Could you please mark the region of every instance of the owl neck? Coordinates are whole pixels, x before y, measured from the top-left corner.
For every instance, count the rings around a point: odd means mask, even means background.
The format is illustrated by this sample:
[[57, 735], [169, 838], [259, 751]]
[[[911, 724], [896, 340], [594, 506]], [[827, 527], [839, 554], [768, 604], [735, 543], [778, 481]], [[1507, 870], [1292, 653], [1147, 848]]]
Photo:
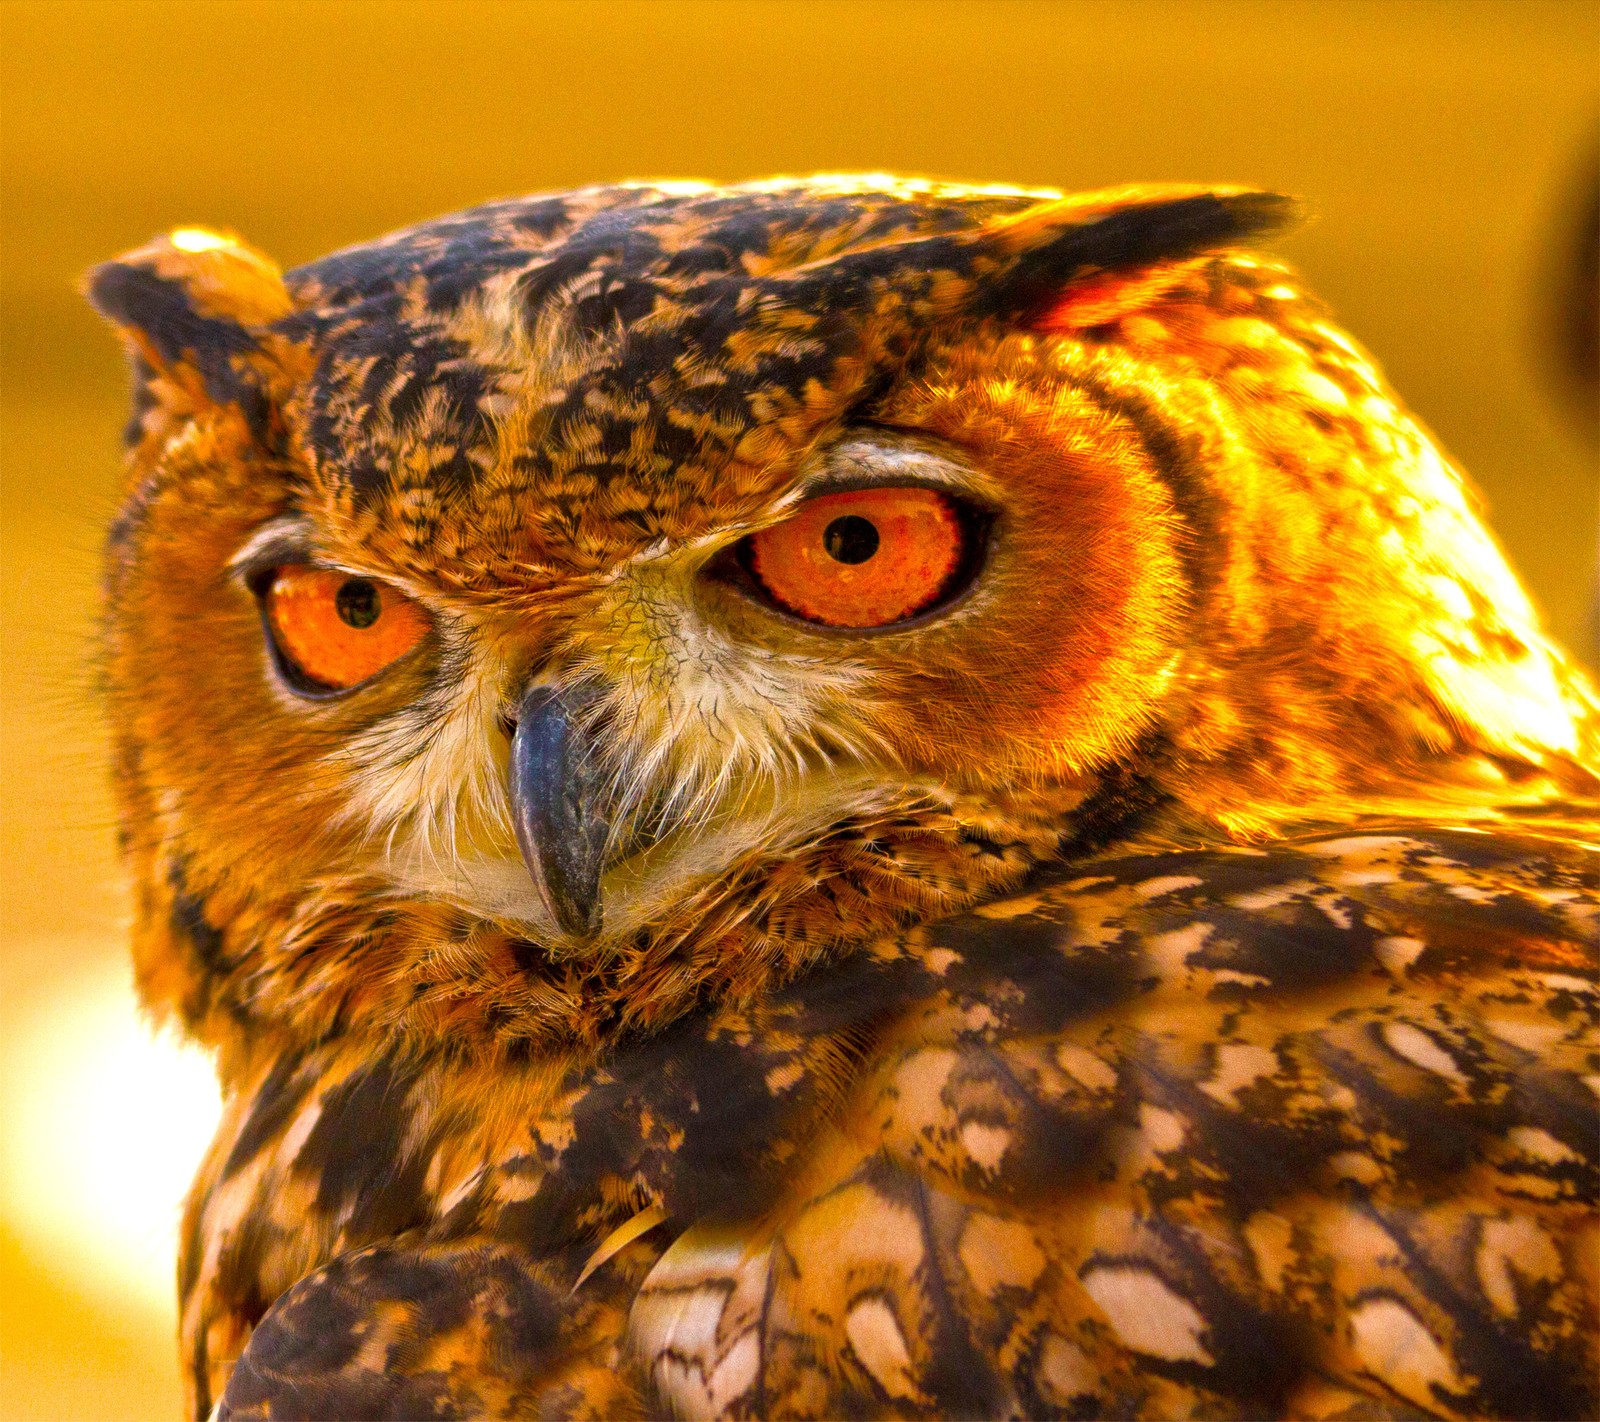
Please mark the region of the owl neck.
[[349, 1038], [483, 1062], [591, 1052], [653, 1032], [707, 1002], [753, 1002], [813, 966], [857, 952], [892, 953], [897, 937], [921, 924], [1027, 889], [1032, 881], [1114, 854], [1232, 842], [1372, 819], [1484, 818], [1585, 792], [1557, 775], [1525, 766], [1516, 785], [1502, 768], [1467, 757], [1441, 762], [1412, 783], [1292, 807], [1251, 797], [1246, 829], [1193, 809], [1208, 796], [1226, 804], [1230, 783], [1224, 767], [1196, 764], [1161, 736], [1149, 736], [1130, 759], [1088, 783], [963, 798], [838, 830], [801, 854], [737, 867], [624, 944], [590, 958], [551, 951], [510, 927], [441, 901], [396, 901], [391, 885], [363, 879], [321, 883], [280, 899], [257, 897], [214, 867], [176, 853], [145, 879], [160, 894], [160, 909], [140, 917], [134, 952], [146, 998], [217, 1049], [225, 1081], [287, 1045]]
[[805, 970], [1024, 886], [1031, 873], [1107, 851], [1167, 822], [1170, 796], [1151, 771], [1164, 752], [1153, 737], [1134, 758], [1087, 783], [945, 796], [833, 830], [804, 852], [738, 865], [627, 941], [591, 958], [549, 950], [512, 926], [442, 901], [397, 899], [392, 885], [366, 878], [325, 881], [271, 897], [242, 880], [234, 866], [183, 852], [174, 836], [155, 836], [143, 874], [147, 906], [135, 928], [135, 959], [145, 1000], [217, 1050], [225, 1079], [283, 1045], [357, 1037], [480, 1059], [590, 1049], [654, 1031], [706, 1002], [755, 1000]]

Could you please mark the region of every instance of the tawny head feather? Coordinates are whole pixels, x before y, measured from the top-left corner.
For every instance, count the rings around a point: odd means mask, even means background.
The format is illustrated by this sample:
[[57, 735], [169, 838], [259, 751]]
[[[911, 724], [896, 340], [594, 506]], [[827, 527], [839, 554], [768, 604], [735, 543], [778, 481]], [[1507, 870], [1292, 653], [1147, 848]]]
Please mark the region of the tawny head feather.
[[[285, 276], [236, 239], [186, 230], [97, 270], [89, 291], [135, 352], [138, 392], [126, 508], [112, 535], [108, 644], [127, 850], [139, 889], [139, 958], [147, 995], [222, 1044], [347, 1026], [513, 1043], [661, 1019], [706, 992], [744, 992], [840, 946], [1015, 884], [1035, 862], [1133, 836], [1226, 837], [1412, 800], [1589, 785], [1596, 738], [1593, 697], [1549, 643], [1452, 469], [1354, 346], [1281, 266], [1238, 249], [1286, 215], [1282, 200], [1237, 190], [1134, 188], [1081, 196], [863, 179], [602, 188], [490, 205], [327, 258]], [[824, 625], [763, 594], [738, 550], [838, 490], [934, 489], [966, 520], [966, 561], [936, 606], [878, 627]], [[603, 917], [574, 934], [529, 876], [507, 794], [513, 716], [531, 687], [564, 697], [604, 819]], [[366, 579], [422, 610], [420, 642], [338, 696], [295, 684], [258, 611], [263, 576], [303, 564]]]

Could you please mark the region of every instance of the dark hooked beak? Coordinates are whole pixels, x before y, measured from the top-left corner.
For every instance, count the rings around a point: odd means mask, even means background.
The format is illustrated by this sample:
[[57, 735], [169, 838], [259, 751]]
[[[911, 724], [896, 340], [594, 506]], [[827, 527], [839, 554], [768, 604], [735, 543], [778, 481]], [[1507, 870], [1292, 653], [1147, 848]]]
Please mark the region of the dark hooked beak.
[[593, 748], [573, 718], [582, 707], [546, 685], [530, 688], [517, 709], [510, 764], [510, 794], [517, 838], [525, 862], [547, 908], [567, 934], [589, 938], [600, 930], [602, 919], [600, 879], [610, 826], [604, 812]]

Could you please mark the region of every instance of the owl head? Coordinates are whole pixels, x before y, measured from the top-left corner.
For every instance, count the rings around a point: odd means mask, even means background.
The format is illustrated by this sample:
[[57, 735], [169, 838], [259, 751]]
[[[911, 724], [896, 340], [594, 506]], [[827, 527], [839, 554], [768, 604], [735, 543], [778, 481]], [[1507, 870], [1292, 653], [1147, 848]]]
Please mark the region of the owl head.
[[224, 1047], [355, 1028], [499, 1049], [650, 1025], [708, 995], [749, 992], [822, 956], [1014, 886], [1036, 867], [1127, 842], [1234, 838], [1408, 804], [1593, 785], [1594, 701], [1550, 646], [1454, 472], [1353, 345], [1281, 266], [1240, 250], [1289, 216], [1284, 199], [1236, 189], [1142, 187], [1079, 196], [868, 178], [610, 187], [488, 204], [283, 273], [235, 237], [186, 228], [94, 271], [88, 292], [132, 352], [136, 392], [125, 503], [110, 536], [106, 642], [125, 851], [137, 888], [136, 956], [146, 997]]

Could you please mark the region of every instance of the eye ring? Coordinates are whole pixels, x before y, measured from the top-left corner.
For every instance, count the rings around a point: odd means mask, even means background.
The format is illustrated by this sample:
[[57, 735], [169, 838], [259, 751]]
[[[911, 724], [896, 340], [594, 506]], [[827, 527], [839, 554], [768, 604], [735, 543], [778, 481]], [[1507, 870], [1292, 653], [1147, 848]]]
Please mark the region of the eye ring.
[[715, 572], [775, 616], [818, 633], [859, 636], [912, 630], [947, 614], [972, 588], [987, 559], [994, 515], [941, 488], [922, 484], [870, 485], [832, 489], [801, 504], [788, 519], [739, 540]]
[[289, 690], [308, 701], [339, 698], [369, 683], [416, 647], [431, 627], [427, 615], [417, 604], [389, 584], [360, 575], [304, 563], [286, 563], [265, 568], [249, 577], [248, 585], [258, 601], [265, 641], [276, 673]]

